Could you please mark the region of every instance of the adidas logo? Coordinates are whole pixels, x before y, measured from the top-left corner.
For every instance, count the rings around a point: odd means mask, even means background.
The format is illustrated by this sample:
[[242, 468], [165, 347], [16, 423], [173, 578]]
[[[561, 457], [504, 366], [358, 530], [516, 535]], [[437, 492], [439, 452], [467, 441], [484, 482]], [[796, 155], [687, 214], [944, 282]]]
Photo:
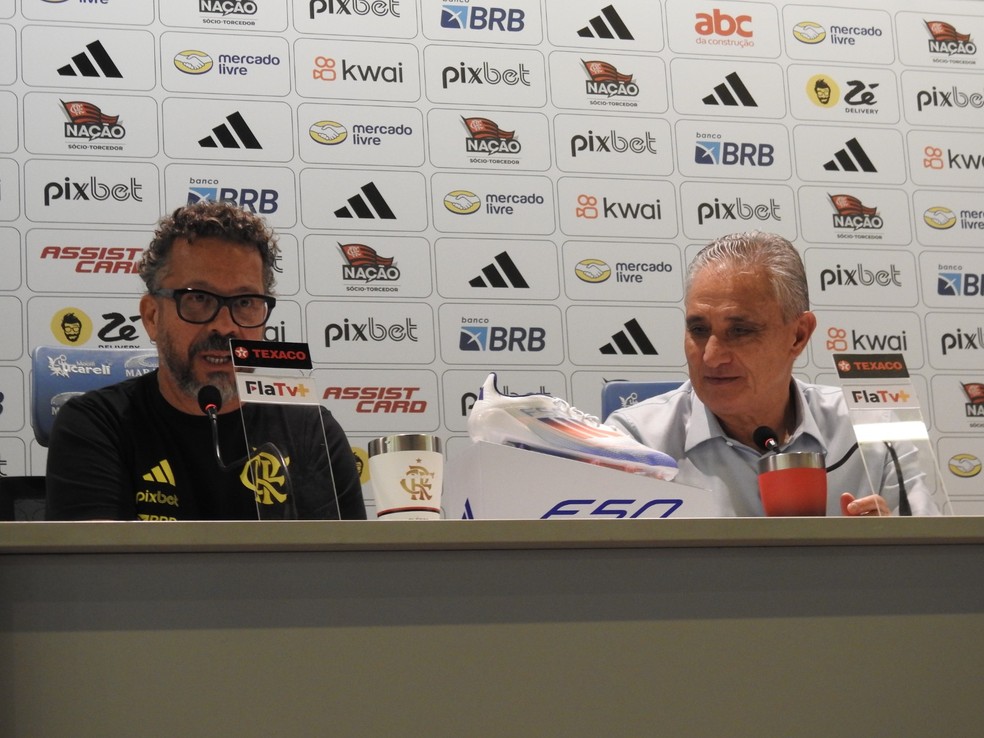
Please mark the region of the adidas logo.
[[495, 256], [493, 262], [482, 268], [482, 274], [468, 281], [471, 287], [482, 288], [490, 287], [497, 288], [529, 288], [529, 285], [507, 252], [503, 252]]
[[633, 318], [624, 324], [624, 330], [612, 335], [612, 341], [601, 347], [600, 353], [604, 355], [658, 355], [658, 351], [653, 345], [637, 320]]
[[262, 149], [261, 145], [238, 110], [226, 118], [227, 123], [212, 128], [213, 135], [204, 137], [198, 141], [199, 146], [205, 148], [242, 149]]
[[343, 207], [334, 211], [335, 218], [382, 219], [397, 219], [395, 215], [373, 181], [361, 187], [361, 193], [347, 199], [348, 207]]
[[634, 40], [633, 36], [615, 9], [613, 5], [609, 5], [602, 9], [601, 14], [590, 20], [588, 25], [578, 31], [577, 36], [584, 38], [617, 39], [624, 40]]
[[168, 461], [166, 459], [159, 461], [159, 464], [154, 466], [148, 473], [143, 475], [142, 479], [149, 482], [165, 483], [171, 486], [176, 486], [174, 476]]
[[82, 52], [72, 57], [72, 63], [61, 67], [56, 71], [60, 76], [77, 77], [75, 76], [91, 77], [123, 78], [122, 74], [100, 41], [96, 40], [86, 45], [86, 52]]
[[824, 170], [831, 171], [857, 172], [861, 171], [871, 173], [878, 171], [856, 138], [852, 138], [845, 144], [845, 148], [836, 152], [833, 159], [823, 165]]
[[725, 82], [719, 84], [713, 88], [713, 93], [703, 98], [702, 102], [706, 105], [718, 105], [744, 107], [758, 107], [757, 103], [737, 73], [733, 72], [725, 76]]

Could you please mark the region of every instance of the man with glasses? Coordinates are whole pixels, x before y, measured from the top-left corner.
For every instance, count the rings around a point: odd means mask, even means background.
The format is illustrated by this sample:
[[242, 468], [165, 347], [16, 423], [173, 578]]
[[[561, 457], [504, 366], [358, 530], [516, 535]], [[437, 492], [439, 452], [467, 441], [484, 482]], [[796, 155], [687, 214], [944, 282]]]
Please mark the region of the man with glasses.
[[[260, 491], [278, 495], [290, 487], [299, 519], [364, 519], [366, 515], [355, 460], [342, 429], [327, 411], [313, 412], [307, 407], [249, 404], [240, 408], [229, 347], [229, 339], [262, 340], [265, 325], [275, 305], [273, 268], [278, 251], [274, 237], [260, 218], [228, 204], [204, 202], [182, 208], [162, 219], [138, 269], [148, 291], [140, 298], [141, 321], [159, 353], [159, 370], [70, 400], [59, 412], [50, 438], [47, 473], [47, 519], [168, 520], [257, 519]], [[199, 405], [199, 390], [211, 384], [223, 400], [216, 419], [219, 449], [213, 443], [212, 424]], [[262, 458], [256, 444], [273, 445], [278, 453]], [[217, 449], [223, 459], [239, 459], [226, 465], [217, 456]]]

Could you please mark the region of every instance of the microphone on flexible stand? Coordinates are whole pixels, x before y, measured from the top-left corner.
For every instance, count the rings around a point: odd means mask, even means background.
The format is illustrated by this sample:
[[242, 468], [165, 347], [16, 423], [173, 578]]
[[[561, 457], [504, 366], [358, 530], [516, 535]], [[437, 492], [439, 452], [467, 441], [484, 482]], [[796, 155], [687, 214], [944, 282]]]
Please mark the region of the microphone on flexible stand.
[[215, 457], [220, 469], [227, 471], [238, 468], [245, 464], [250, 464], [252, 474], [256, 474], [258, 470], [250, 463], [260, 458], [260, 452], [264, 452], [274, 457], [283, 476], [282, 490], [285, 496], [282, 506], [274, 506], [277, 512], [269, 512], [256, 499], [258, 519], [297, 519], [297, 513], [291, 480], [286, 460], [281, 451], [271, 442], [261, 443], [254, 453], [249, 453], [244, 457], [228, 465], [223, 461], [219, 443], [217, 415], [222, 406], [222, 396], [220, 390], [212, 385], [205, 385], [199, 391], [197, 399], [200, 409], [210, 420]]
[[212, 385], [205, 385], [200, 389], [197, 397], [199, 406], [202, 411], [210, 419], [214, 451], [219, 467], [223, 470], [228, 470], [232, 467], [226, 465], [222, 458], [219, 444], [217, 415], [222, 406], [222, 395], [218, 388]]
[[777, 432], [765, 425], [757, 427], [753, 433], [753, 441], [763, 452], [777, 454], [779, 448]]

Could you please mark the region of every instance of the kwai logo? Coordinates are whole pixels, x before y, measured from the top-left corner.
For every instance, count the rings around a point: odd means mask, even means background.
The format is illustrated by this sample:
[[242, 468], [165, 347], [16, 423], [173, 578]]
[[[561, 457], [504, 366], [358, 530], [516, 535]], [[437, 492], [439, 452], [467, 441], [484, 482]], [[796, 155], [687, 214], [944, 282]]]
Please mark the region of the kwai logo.
[[847, 351], [856, 352], [902, 352], [908, 350], [908, 338], [905, 330], [895, 334], [887, 334], [865, 333], [852, 329], [849, 331], [839, 327], [830, 327], [827, 332], [826, 349], [840, 354]]
[[404, 70], [402, 61], [392, 65], [383, 65], [361, 64], [350, 61], [344, 58], [340, 60], [330, 57], [320, 55], [315, 57], [314, 62], [315, 66], [312, 70], [312, 78], [327, 82], [341, 81], [359, 83], [364, 82], [398, 84], [404, 84]]
[[657, 199], [653, 202], [624, 202], [611, 200], [606, 196], [602, 196], [600, 204], [596, 196], [589, 194], [579, 194], [577, 198], [577, 204], [575, 208], [575, 216], [581, 219], [594, 220], [598, 218], [620, 220], [630, 219], [635, 220], [662, 220], [661, 200]]
[[977, 170], [984, 169], [984, 153], [961, 153], [948, 148], [944, 151], [941, 147], [927, 146], [924, 150], [923, 168], [934, 170]]

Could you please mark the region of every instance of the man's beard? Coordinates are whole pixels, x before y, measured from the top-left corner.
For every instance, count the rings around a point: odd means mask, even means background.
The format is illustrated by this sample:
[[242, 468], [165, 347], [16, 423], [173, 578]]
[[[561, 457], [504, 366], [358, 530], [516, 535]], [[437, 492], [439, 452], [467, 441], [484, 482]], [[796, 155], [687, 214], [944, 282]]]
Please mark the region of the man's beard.
[[182, 357], [174, 347], [167, 333], [158, 334], [157, 344], [161, 362], [166, 366], [180, 390], [190, 398], [197, 400], [198, 393], [203, 386], [212, 385], [219, 389], [224, 404], [237, 397], [234, 375], [230, 372], [231, 364], [225, 369], [217, 368], [207, 374], [204, 381], [197, 380], [194, 376], [192, 367], [194, 357], [199, 353], [205, 351], [228, 351], [229, 339], [214, 333], [189, 347], [186, 356]]

